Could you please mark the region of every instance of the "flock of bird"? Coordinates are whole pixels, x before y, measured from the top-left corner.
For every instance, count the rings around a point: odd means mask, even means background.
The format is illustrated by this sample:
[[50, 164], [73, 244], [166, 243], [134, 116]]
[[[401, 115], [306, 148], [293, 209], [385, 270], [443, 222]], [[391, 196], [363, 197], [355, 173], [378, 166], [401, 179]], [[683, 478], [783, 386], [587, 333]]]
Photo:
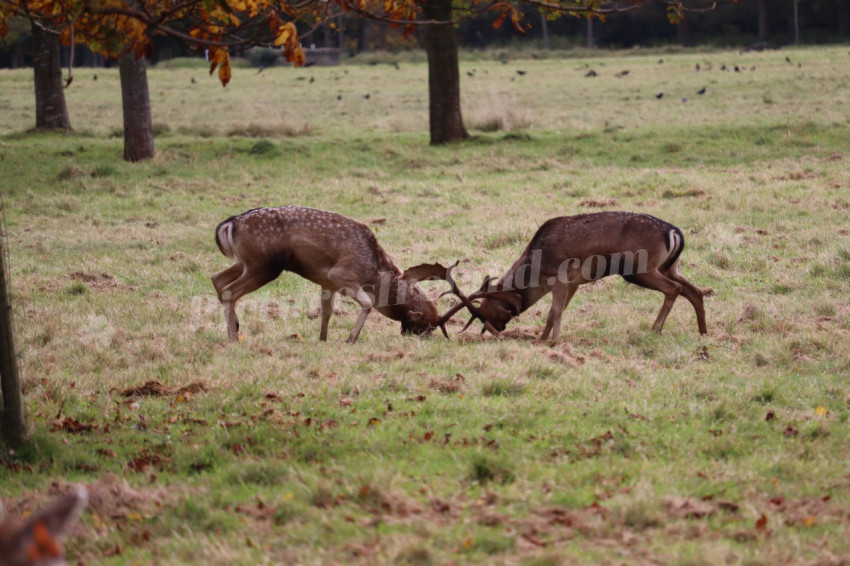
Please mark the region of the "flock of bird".
[[[755, 71], [756, 67], [753, 65], [748, 69], [740, 65], [728, 65], [724, 63], [718, 68], [722, 71], [734, 71], [735, 73], [747, 71]], [[583, 77], [592, 78], [600, 75], [586, 63], [586, 64], [576, 69], [586, 71]], [[713, 65], [709, 62], [702, 64], [696, 63], [694, 68], [697, 73], [704, 71], [709, 71], [713, 70]], [[621, 78], [629, 75], [630, 70], [624, 69], [614, 74], [615, 77]], [[473, 69], [466, 72], [468, 77], [473, 78], [476, 76], [477, 69]], [[704, 86], [695, 92], [698, 95], [705, 95], [708, 89]], [[517, 69], [515, 74], [521, 77], [526, 75], [528, 71], [521, 69]], [[660, 100], [665, 96], [665, 92], [658, 92], [653, 96]], [[794, 63], [789, 56], [785, 56], [785, 61], [792, 66]], [[400, 66], [398, 62], [391, 62], [396, 70], [400, 70]], [[508, 59], [503, 58], [499, 61], [505, 65], [509, 63]], [[372, 97], [367, 93], [362, 96], [363, 99], [368, 100]], [[342, 94], [337, 94], [337, 101], [342, 101]], [[663, 64], [665, 59], [659, 59], [657, 64]], [[308, 82], [313, 83], [316, 78], [310, 77]], [[688, 102], [688, 97], [682, 97], [682, 102]], [[299, 77], [295, 80], [307, 80], [306, 77]], [[258, 74], [264, 70], [262, 66], [258, 69]], [[196, 82], [193, 77], [190, 81], [194, 84]], [[802, 67], [802, 63], [797, 63], [797, 67]], [[514, 81], [517, 77], [512, 77], [510, 81]], [[93, 80], [97, 80], [96, 74]], [[347, 69], [344, 74], [348, 74]]]

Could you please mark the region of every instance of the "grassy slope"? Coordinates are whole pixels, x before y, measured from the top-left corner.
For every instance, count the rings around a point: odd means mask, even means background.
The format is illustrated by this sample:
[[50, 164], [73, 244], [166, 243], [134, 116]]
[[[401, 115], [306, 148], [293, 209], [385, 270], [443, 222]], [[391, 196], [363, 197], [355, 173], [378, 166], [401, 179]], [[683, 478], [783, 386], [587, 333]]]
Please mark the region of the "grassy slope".
[[[34, 426], [34, 449], [7, 458], [0, 471], [4, 499], [37, 502], [52, 480], [108, 483], [111, 472], [126, 478], [121, 497], [103, 497], [81, 521], [86, 535], [70, 540], [70, 553], [92, 563], [257, 563], [359, 561], [366, 563], [525, 562], [807, 562], [847, 556], [848, 450], [850, 259], [846, 141], [850, 134], [846, 47], [754, 54], [714, 53], [463, 63], [464, 108], [469, 126], [518, 125], [522, 130], [480, 134], [470, 143], [436, 149], [426, 145], [426, 68], [420, 64], [238, 72], [225, 90], [199, 69], [152, 69], [150, 75], [159, 156], [138, 166], [120, 162], [120, 101], [116, 71], [79, 69], [68, 93], [74, 136], [22, 134], [33, 123], [30, 74], [0, 70], [2, 187], [26, 399]], [[228, 265], [212, 243], [215, 223], [249, 207], [292, 203], [331, 209], [374, 224], [379, 239], [402, 265], [462, 258], [464, 287], [505, 270], [543, 219], [605, 207], [649, 212], [682, 227], [687, 239], [682, 271], [698, 285], [716, 290], [708, 300], [709, 336], [700, 340], [689, 304], [678, 302], [661, 337], [649, 331], [662, 297], [610, 279], [583, 289], [568, 307], [564, 341], [552, 346], [531, 341], [543, 325], [548, 299], [512, 323], [507, 339], [399, 337], [397, 325], [372, 314], [356, 346], [341, 345], [356, 316], [352, 305], [331, 320], [331, 341], [318, 343], [318, 289], [290, 275], [245, 299], [242, 344], [228, 345], [208, 275]], [[118, 391], [154, 379], [173, 389], [201, 381], [206, 392], [124, 398]], [[74, 435], [66, 416], [95, 429]]]

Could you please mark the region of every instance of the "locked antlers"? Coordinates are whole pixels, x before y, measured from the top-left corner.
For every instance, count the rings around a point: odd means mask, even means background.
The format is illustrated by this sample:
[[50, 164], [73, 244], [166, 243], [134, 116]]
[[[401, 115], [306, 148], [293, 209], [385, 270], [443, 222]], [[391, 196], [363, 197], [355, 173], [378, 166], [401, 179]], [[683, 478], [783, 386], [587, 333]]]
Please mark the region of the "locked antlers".
[[[406, 270], [401, 278], [410, 282], [431, 281], [445, 281], [449, 283], [450, 290], [442, 293], [440, 297], [450, 293], [455, 294], [462, 301], [438, 318], [434, 323], [434, 328], [439, 327], [445, 337], [449, 338], [445, 325], [458, 311], [465, 307], [473, 313], [473, 321], [477, 318], [484, 320], [475, 306], [471, 301], [479, 297], [478, 292], [474, 295], [473, 299], [468, 298], [460, 289], [451, 274], [452, 270], [459, 265], [459, 260], [447, 267], [438, 263], [417, 265]], [[495, 334], [499, 333], [492, 326], [488, 329]], [[485, 281], [485, 286], [489, 280], [489, 276]], [[490, 325], [485, 320], [485, 326]]]
[[438, 324], [446, 335], [444, 324], [463, 308], [467, 308], [472, 316], [461, 331], [465, 332], [475, 320], [483, 321], [483, 327], [481, 332], [488, 331], [495, 336], [499, 336], [499, 331], [483, 316], [473, 302], [484, 297], [505, 299], [518, 313], [521, 308], [521, 297], [507, 290], [500, 289], [492, 284], [492, 279], [489, 275], [485, 277], [481, 287], [468, 297], [462, 292], [451, 276], [451, 270], [458, 265], [458, 262], [446, 269], [444, 280], [448, 281], [451, 286], [450, 290], [440, 296], [450, 293], [454, 294], [460, 298], [461, 302], [453, 307], [441, 316]]

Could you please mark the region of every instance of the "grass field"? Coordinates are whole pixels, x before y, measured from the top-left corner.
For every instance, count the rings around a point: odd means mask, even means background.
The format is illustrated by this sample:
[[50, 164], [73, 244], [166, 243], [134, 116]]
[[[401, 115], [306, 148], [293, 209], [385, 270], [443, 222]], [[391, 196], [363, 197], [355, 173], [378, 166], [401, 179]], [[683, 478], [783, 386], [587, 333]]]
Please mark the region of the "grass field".
[[[0, 493], [9, 514], [32, 511], [69, 483], [89, 484], [93, 500], [67, 544], [71, 563], [100, 564], [775, 564], [835, 564], [850, 560], [850, 166], [850, 55], [846, 46], [756, 53], [631, 51], [508, 61], [468, 60], [461, 64], [464, 116], [474, 138], [463, 144], [429, 148], [427, 133], [427, 67], [420, 62], [302, 69], [238, 69], [225, 90], [200, 67], [149, 69], [158, 154], [149, 163], [123, 163], [118, 70], [78, 68], [67, 94], [74, 134], [33, 134], [32, 72], [0, 70], [0, 174], [18, 346], [33, 444], [0, 460]], [[372, 313], [356, 345], [342, 344], [356, 318], [355, 304], [339, 300], [327, 343], [319, 343], [319, 288], [290, 274], [244, 299], [240, 313], [245, 341], [230, 344], [209, 277], [229, 264], [214, 245], [213, 230], [222, 219], [252, 207], [297, 204], [335, 211], [371, 224], [379, 240], [401, 266], [461, 259], [457, 280], [468, 290], [509, 267], [539, 225], [549, 217], [608, 209], [647, 212], [679, 226], [687, 237], [681, 270], [696, 285], [715, 289], [706, 304], [709, 334], [699, 338], [692, 307], [678, 300], [661, 337], [650, 331], [663, 297], [612, 278], [582, 288], [566, 311], [560, 343], [538, 343], [549, 299], [514, 320], [501, 339], [459, 332], [462, 316], [450, 325], [452, 339], [402, 337], [396, 323]]]

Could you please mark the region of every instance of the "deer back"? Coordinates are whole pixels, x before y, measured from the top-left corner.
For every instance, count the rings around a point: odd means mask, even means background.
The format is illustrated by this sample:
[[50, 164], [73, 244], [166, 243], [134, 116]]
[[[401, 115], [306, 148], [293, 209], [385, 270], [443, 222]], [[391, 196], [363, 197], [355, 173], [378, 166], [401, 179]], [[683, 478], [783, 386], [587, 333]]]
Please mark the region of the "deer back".
[[[549, 219], [540, 227], [518, 260], [504, 276], [505, 282], [523, 265], [532, 265], [535, 252], [539, 251], [539, 266], [541, 274], [547, 278], [558, 275], [559, 269], [563, 270], [566, 262], [570, 262], [574, 269], [584, 269], [585, 273], [602, 276], [618, 273], [618, 267], [623, 268], [623, 262], [611, 261], [631, 257], [639, 260], [645, 257], [648, 263], [646, 267], [663, 267], [671, 265], [683, 250], [684, 239], [680, 230], [674, 226], [651, 215], [622, 212], [601, 212]], [[599, 268], [600, 258], [604, 258], [606, 269]], [[591, 280], [599, 277], [583, 278]]]
[[327, 277], [328, 271], [335, 267], [346, 270], [351, 277], [362, 285], [374, 284], [380, 280], [381, 273], [388, 272], [394, 276], [400, 276], [401, 271], [378, 243], [374, 235], [366, 225], [336, 213], [298, 206], [286, 206], [273, 208], [258, 208], [230, 218], [221, 223], [216, 230], [216, 241], [223, 254], [232, 259], [278, 274], [285, 269], [326, 287], [332, 286]]

